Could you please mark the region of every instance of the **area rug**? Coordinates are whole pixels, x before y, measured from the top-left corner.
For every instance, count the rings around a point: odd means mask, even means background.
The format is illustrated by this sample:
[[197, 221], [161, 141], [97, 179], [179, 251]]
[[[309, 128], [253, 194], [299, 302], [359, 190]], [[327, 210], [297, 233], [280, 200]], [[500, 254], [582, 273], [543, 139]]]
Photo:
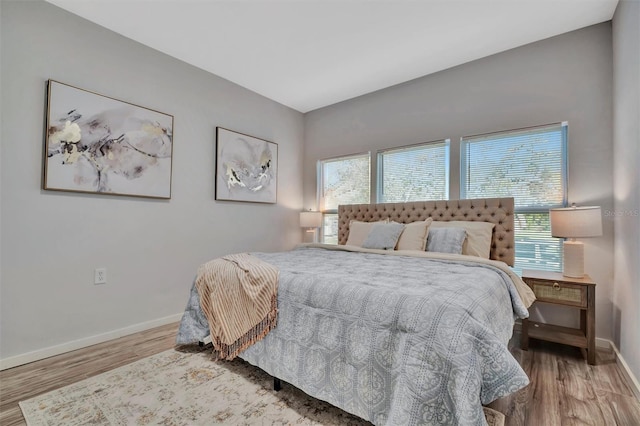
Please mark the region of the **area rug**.
[[[273, 379], [261, 370], [241, 360], [213, 362], [209, 352], [169, 350], [19, 403], [28, 426], [53, 425], [209, 425], [213, 424], [236, 425], [369, 425], [370, 423], [307, 395], [294, 387], [284, 383], [280, 392], [273, 391]], [[504, 415], [493, 410], [485, 409], [485, 416], [490, 426], [498, 426], [504, 424]]]

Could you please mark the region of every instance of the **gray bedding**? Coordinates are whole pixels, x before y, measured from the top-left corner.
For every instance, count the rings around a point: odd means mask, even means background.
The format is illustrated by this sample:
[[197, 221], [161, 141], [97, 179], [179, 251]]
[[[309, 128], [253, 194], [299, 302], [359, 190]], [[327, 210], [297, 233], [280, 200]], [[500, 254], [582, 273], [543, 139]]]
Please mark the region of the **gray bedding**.
[[[464, 255], [459, 260], [401, 256], [325, 249], [316, 247], [299, 247], [287, 253], [252, 253], [280, 269], [278, 298], [279, 314], [277, 327], [262, 340], [242, 353], [241, 358], [313, 396], [326, 401], [377, 425], [486, 425], [481, 406], [528, 385], [528, 378], [507, 348], [516, 317], [525, 318], [529, 313], [518, 295], [518, 291], [508, 274], [486, 263], [475, 263]], [[208, 334], [208, 326], [199, 309], [197, 293], [193, 290], [180, 327], [177, 344], [196, 343]]]

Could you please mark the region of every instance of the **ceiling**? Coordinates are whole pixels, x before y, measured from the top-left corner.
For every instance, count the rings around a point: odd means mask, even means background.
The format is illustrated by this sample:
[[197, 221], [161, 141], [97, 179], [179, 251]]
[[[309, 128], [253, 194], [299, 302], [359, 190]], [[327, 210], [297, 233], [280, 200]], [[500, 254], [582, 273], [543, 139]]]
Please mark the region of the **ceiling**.
[[46, 0], [51, 3], [143, 44], [205, 70], [301, 112], [306, 112], [539, 40], [612, 19], [618, 0], [225, 0]]

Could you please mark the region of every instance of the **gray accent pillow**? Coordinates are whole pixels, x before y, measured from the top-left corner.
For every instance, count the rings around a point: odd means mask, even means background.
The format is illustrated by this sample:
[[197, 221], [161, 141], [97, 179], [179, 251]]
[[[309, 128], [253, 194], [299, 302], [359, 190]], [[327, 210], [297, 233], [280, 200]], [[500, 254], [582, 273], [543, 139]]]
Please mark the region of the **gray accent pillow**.
[[395, 246], [406, 225], [394, 222], [389, 223], [378, 223], [373, 226], [362, 245], [363, 248], [376, 249], [393, 250]]
[[435, 228], [429, 229], [429, 233], [427, 243], [427, 251], [434, 252], [446, 253], [461, 254], [463, 245], [467, 234], [465, 229], [452, 227], [444, 227], [442, 228]]

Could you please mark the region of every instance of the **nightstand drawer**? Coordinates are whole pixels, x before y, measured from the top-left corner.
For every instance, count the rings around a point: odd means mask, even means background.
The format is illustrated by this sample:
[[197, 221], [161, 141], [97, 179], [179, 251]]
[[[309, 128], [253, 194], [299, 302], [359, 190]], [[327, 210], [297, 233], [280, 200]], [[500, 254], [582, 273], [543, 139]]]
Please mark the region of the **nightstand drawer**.
[[585, 286], [569, 284], [561, 282], [533, 279], [529, 278], [526, 281], [535, 293], [537, 299], [542, 302], [557, 303], [585, 308], [587, 307], [587, 294]]

